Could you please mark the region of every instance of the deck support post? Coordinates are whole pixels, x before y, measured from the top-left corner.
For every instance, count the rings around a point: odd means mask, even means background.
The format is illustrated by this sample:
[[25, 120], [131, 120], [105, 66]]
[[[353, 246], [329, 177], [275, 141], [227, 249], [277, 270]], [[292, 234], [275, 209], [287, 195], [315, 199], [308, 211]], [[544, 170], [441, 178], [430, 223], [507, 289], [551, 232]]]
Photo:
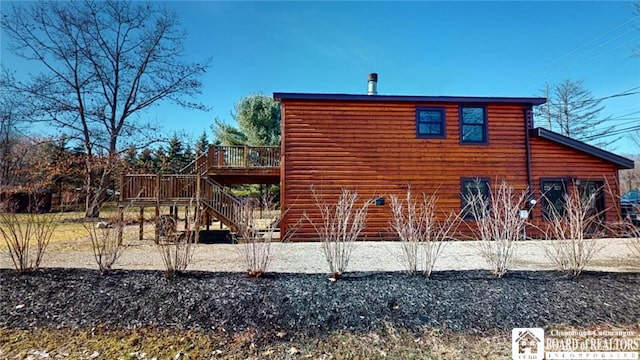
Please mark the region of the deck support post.
[[118, 222], [119, 220], [118, 232], [117, 237], [118, 235], [118, 244], [122, 246], [123, 239], [124, 219], [124, 209], [121, 205], [118, 208]]
[[158, 173], [155, 180], [156, 182], [156, 192], [155, 219], [155, 239], [154, 239], [156, 244], [159, 244], [160, 238], [160, 231], [159, 227], [160, 215], [160, 205], [161, 197], [160, 199], [161, 194], [160, 187], [160, 176]]
[[139, 240], [143, 240], [144, 230], [144, 207], [142, 206], [139, 211]]
[[185, 221], [184, 219], [185, 227], [185, 231], [188, 231], [189, 224], [188, 220], [189, 218], [189, 205], [185, 206]]
[[160, 239], [159, 238], [159, 225], [160, 211], [159, 204], [156, 204], [155, 209], [155, 243], [158, 244]]
[[201, 176], [198, 172], [196, 179], [196, 192], [195, 196], [196, 196], [194, 208], [194, 227], [195, 227], [194, 231], [196, 231], [195, 236], [195, 242], [199, 244], [199, 237], [201, 225], [202, 218], [201, 207], [201, 193], [202, 191]]
[[209, 212], [207, 211], [205, 212], [206, 230], [209, 231], [210, 231], [211, 220], [211, 216]]

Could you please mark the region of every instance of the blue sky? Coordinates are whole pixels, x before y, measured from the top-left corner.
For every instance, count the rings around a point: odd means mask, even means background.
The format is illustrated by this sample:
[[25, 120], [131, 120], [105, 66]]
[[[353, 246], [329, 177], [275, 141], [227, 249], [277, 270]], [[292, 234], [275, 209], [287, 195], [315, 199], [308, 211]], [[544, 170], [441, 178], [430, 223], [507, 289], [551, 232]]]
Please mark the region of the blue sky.
[[[163, 3], [175, 10], [189, 34], [186, 40], [187, 56], [197, 62], [211, 56], [212, 66], [203, 79], [204, 91], [198, 100], [212, 108], [209, 112], [184, 110], [168, 104], [159, 105], [143, 115], [164, 124], [165, 131], [183, 131], [196, 137], [213, 122], [216, 116], [231, 123], [233, 105], [243, 96], [254, 93], [297, 92], [365, 93], [368, 72], [379, 73], [379, 94], [478, 96], [536, 96], [545, 82], [556, 83], [564, 79], [585, 80], [584, 85], [597, 97], [605, 97], [633, 89], [640, 91], [640, 58], [631, 57], [634, 48], [640, 46], [640, 18], [633, 13], [633, 1], [580, 2], [517, 1], [485, 2], [264, 2], [175, 1]], [[611, 115], [622, 128], [640, 122], [640, 94], [605, 101], [604, 115]], [[611, 148], [620, 153], [640, 153], [628, 140], [621, 140]], [[19, 63], [2, 47], [2, 62], [10, 68]]]

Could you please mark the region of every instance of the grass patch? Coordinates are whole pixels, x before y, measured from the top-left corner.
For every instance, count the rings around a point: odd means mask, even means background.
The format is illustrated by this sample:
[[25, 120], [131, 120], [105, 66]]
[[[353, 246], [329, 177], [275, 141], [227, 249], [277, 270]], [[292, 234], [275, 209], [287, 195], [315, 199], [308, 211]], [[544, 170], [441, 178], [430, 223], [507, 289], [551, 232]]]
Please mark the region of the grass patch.
[[222, 330], [208, 332], [187, 330], [154, 329], [148, 328], [129, 330], [86, 329], [82, 330], [60, 329], [36, 329], [26, 330], [0, 329], [0, 357], [19, 358], [46, 356], [53, 358], [60, 357], [69, 359], [104, 358], [122, 359], [179, 358], [187, 359], [214, 358], [232, 359], [241, 358], [265, 358], [270, 359], [293, 358], [339, 358], [362, 359], [395, 358], [446, 359], [502, 359], [511, 356], [510, 333], [472, 334], [433, 329], [426, 329], [420, 334], [389, 327], [383, 331], [368, 333], [339, 332], [316, 337], [282, 332], [274, 334], [267, 334], [252, 330], [236, 333], [228, 333]]
[[[128, 330], [118, 330], [97, 328], [89, 329], [32, 329], [28, 330], [0, 329], [0, 358], [54, 358], [77, 359], [99, 358], [126, 359], [191, 359], [210, 358], [233, 359], [290, 359], [294, 358], [363, 359], [401, 358], [406, 359], [511, 359], [511, 331], [497, 331], [482, 333], [456, 332], [444, 329], [425, 328], [419, 333], [388, 327], [382, 331], [367, 333], [339, 332], [317, 336], [279, 332], [274, 334], [262, 333], [258, 330], [250, 330], [230, 334], [223, 329], [207, 331], [144, 328]], [[569, 331], [573, 330], [632, 330], [637, 334], [640, 327], [634, 326], [628, 329], [615, 328], [607, 325], [583, 329], [563, 326], [551, 326], [546, 329], [547, 335], [551, 329]]]
[[[91, 243], [87, 232], [84, 226], [87, 221], [99, 222], [100, 220], [85, 218], [85, 213], [81, 211], [60, 212], [58, 220], [58, 226], [53, 234], [49, 244], [58, 250], [71, 250], [84, 251], [91, 250]], [[125, 232], [137, 238], [138, 230], [137, 222], [139, 217], [139, 208], [130, 207], [125, 209], [124, 216], [125, 221], [131, 225], [125, 227]], [[153, 227], [153, 221], [155, 217], [155, 210], [151, 208], [146, 208], [144, 213], [145, 221], [145, 231], [144, 238], [153, 240], [155, 235]], [[115, 219], [118, 213], [118, 206], [114, 203], [107, 203], [101, 210], [101, 219], [107, 221], [111, 219]], [[178, 217], [183, 220], [185, 216], [184, 207], [178, 207]], [[7, 249], [7, 243], [0, 238], [0, 251]], [[16, 214], [17, 218], [26, 220], [29, 214]], [[169, 213], [169, 207], [161, 207], [161, 214], [165, 214]], [[179, 225], [183, 225], [184, 221], [179, 221]]]

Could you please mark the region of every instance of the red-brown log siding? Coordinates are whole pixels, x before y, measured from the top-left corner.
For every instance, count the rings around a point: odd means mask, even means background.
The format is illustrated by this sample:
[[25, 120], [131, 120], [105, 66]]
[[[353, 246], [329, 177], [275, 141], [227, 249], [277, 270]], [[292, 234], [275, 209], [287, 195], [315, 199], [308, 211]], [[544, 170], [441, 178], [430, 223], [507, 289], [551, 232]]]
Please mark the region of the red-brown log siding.
[[[531, 138], [531, 145], [532, 156], [531, 160], [532, 172], [534, 176], [532, 186], [535, 194], [540, 194], [541, 178], [562, 178], [568, 180], [569, 187], [576, 180], [604, 181], [606, 221], [611, 222], [619, 220], [619, 206], [618, 199], [611, 194], [619, 194], [618, 168], [613, 164], [548, 140], [537, 138]], [[541, 208], [537, 207], [534, 211], [534, 217], [539, 219], [542, 215]]]
[[[497, 181], [503, 179], [523, 189], [527, 187], [525, 153], [524, 106], [515, 104], [487, 104], [489, 145], [461, 145], [459, 133], [459, 105], [450, 103], [377, 103], [321, 101], [284, 101], [282, 109], [283, 119], [282, 208], [286, 210], [285, 228], [301, 220], [295, 239], [313, 239], [316, 235], [304, 214], [317, 222], [318, 213], [311, 193], [312, 184], [332, 204], [342, 188], [354, 190], [364, 199], [382, 196], [385, 200], [385, 206], [370, 206], [366, 235], [368, 239], [380, 239], [388, 236], [390, 194], [404, 195], [409, 183], [415, 194], [439, 192], [439, 206], [445, 211], [460, 210], [460, 182], [462, 177], [487, 177]], [[417, 106], [446, 108], [446, 139], [420, 139], [416, 137], [415, 110]]]
[[[317, 237], [307, 217], [319, 224], [319, 215], [311, 191], [312, 185], [328, 204], [334, 204], [342, 188], [358, 191], [361, 200], [384, 197], [384, 206], [370, 206], [365, 237], [370, 240], [389, 239], [390, 194], [406, 195], [407, 184], [411, 185], [414, 194], [438, 192], [439, 206], [445, 212], [460, 210], [461, 177], [486, 177], [494, 184], [504, 179], [519, 189], [527, 189], [525, 114], [528, 105], [516, 104], [487, 104], [488, 128], [488, 145], [472, 145], [460, 144], [459, 127], [459, 103], [430, 103], [284, 100], [282, 104], [281, 206], [286, 212], [283, 221], [283, 231], [288, 231], [294, 224], [298, 224], [294, 240], [313, 240]], [[534, 194], [539, 194], [541, 177], [571, 177], [596, 180], [606, 178], [613, 191], [617, 193], [617, 168], [613, 164], [546, 140], [531, 138], [531, 181]], [[428, 139], [416, 138], [415, 107], [431, 107], [444, 108], [446, 112], [446, 139]], [[534, 218], [541, 218], [539, 207], [534, 210]], [[614, 219], [614, 211], [607, 212], [607, 219]], [[614, 200], [607, 196], [606, 206], [613, 204]]]

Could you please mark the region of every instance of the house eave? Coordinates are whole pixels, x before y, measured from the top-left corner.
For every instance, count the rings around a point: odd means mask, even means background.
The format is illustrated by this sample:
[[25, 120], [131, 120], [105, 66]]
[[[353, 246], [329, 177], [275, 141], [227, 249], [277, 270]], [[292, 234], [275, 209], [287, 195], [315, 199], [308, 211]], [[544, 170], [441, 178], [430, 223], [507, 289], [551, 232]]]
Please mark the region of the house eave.
[[563, 145], [614, 164], [620, 169], [634, 169], [634, 161], [632, 160], [593, 146], [583, 142], [554, 132], [543, 128], [538, 127], [530, 130], [530, 134], [532, 137], [536, 137], [544, 139]]
[[461, 96], [424, 96], [402, 95], [377, 95], [355, 94], [314, 93], [298, 93], [276, 92], [272, 94], [276, 101], [291, 100], [320, 101], [348, 101], [371, 102], [403, 102], [426, 103], [453, 103], [476, 104], [503, 103], [501, 104], [520, 104], [534, 106], [540, 105], [545, 103], [547, 99], [543, 98], [507, 97], [483, 97]]

